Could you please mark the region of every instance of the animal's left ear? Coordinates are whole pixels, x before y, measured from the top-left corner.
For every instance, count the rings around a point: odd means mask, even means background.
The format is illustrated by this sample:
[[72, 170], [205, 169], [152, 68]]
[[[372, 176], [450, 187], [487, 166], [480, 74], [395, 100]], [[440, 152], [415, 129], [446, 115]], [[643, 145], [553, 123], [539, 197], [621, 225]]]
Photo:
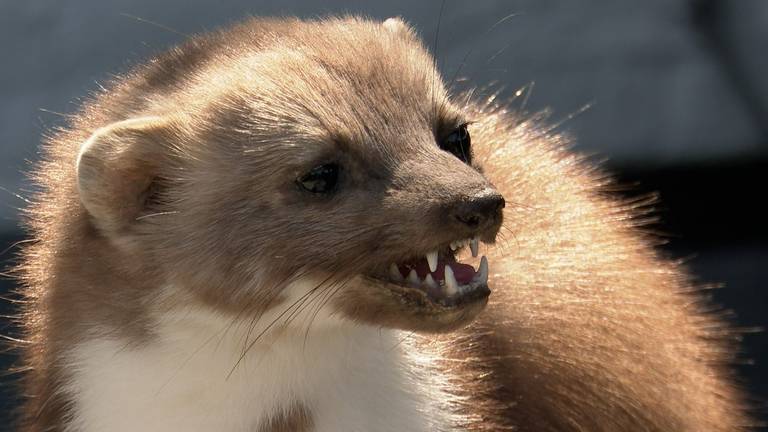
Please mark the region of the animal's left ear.
[[384, 21], [382, 25], [390, 32], [394, 34], [410, 38], [415, 36], [415, 33], [412, 27], [405, 22], [402, 18], [398, 17], [391, 17]]
[[168, 142], [173, 134], [170, 120], [162, 117], [143, 117], [117, 122], [96, 130], [88, 140], [83, 143], [77, 160], [77, 184], [81, 203], [92, 217], [96, 226], [107, 234], [116, 234], [129, 228], [146, 207], [146, 201], [158, 174], [161, 163], [167, 153]]

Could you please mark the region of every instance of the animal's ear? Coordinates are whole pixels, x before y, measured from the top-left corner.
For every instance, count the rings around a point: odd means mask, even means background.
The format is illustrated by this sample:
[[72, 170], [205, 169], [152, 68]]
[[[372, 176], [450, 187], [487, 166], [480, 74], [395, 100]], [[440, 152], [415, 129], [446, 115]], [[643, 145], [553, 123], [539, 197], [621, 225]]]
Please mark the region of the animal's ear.
[[81, 203], [93, 218], [97, 227], [109, 233], [118, 233], [128, 228], [144, 210], [153, 187], [164, 153], [163, 149], [171, 136], [171, 125], [169, 120], [161, 117], [144, 117], [118, 122], [99, 129], [82, 145], [76, 164], [78, 189]]
[[404, 21], [401, 17], [391, 17], [384, 21], [382, 25], [391, 33], [405, 37], [411, 38], [415, 36], [415, 33], [411, 26]]

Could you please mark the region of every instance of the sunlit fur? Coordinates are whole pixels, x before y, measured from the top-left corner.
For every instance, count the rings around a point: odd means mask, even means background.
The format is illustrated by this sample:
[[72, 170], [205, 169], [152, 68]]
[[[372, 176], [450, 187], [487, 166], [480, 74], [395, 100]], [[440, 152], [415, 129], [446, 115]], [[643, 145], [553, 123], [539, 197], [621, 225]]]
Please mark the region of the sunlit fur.
[[456, 396], [466, 417], [466, 427], [471, 430], [594, 431], [728, 431], [747, 429], [743, 400], [726, 366], [733, 358], [738, 337], [711, 312], [713, 308], [700, 297], [699, 290], [680, 263], [664, 259], [651, 247], [656, 239], [639, 229], [647, 218], [647, 202], [623, 202], [608, 196], [615, 185], [580, 157], [563, 151], [568, 142], [536, 121], [523, 121], [497, 107], [471, 105], [466, 108], [478, 121], [472, 128], [473, 139], [483, 144], [476, 155], [509, 203], [505, 218], [504, 241], [491, 251], [491, 278], [495, 289], [488, 308], [473, 325], [438, 342], [420, 340], [416, 343], [442, 359], [437, 369], [450, 371], [445, 387]]
[[[362, 430], [360, 413], [371, 413], [372, 430], [387, 430], [390, 418], [395, 430], [656, 431], [740, 431], [748, 426], [743, 399], [728, 371], [736, 335], [707, 309], [682, 266], [658, 256], [640, 227], [646, 214], [645, 203], [624, 203], [609, 195], [611, 182], [566, 148], [568, 143], [537, 119], [525, 118], [487, 101], [448, 95], [415, 31], [397, 20], [386, 24], [354, 18], [312, 21], [256, 19], [191, 41], [125, 74], [85, 104], [64, 129], [50, 136], [34, 178], [41, 188], [26, 218], [34, 243], [24, 248], [20, 270], [26, 296], [22, 430], [118, 430], [135, 426], [147, 430], [178, 427], [223, 430]], [[399, 300], [361, 276], [406, 256], [421, 254], [458, 236], [443, 227], [442, 208], [466, 194], [494, 186], [508, 201], [496, 245], [489, 247], [491, 301], [471, 326], [438, 336], [396, 332], [390, 328], [443, 331], [456, 327]], [[343, 158], [347, 186], [327, 200], [299, 194], [294, 179], [329, 158]], [[469, 121], [475, 156], [471, 167], [438, 148], [435, 135]], [[268, 354], [272, 345], [308, 355], [295, 363], [300, 382], [290, 382], [291, 373], [269, 369], [286, 363]], [[341, 371], [327, 356], [359, 359], [353, 371], [368, 380], [352, 382], [354, 373], [315, 389], [311, 385]], [[247, 381], [278, 376], [281, 399], [264, 399], [267, 389]], [[212, 394], [234, 399], [240, 410], [199, 402]], [[180, 320], [202, 326], [199, 332], [163, 324]], [[361, 409], [328, 421], [347, 404]], [[157, 392], [176, 390], [180, 397], [162, 401]], [[372, 355], [385, 363], [362, 361]]]

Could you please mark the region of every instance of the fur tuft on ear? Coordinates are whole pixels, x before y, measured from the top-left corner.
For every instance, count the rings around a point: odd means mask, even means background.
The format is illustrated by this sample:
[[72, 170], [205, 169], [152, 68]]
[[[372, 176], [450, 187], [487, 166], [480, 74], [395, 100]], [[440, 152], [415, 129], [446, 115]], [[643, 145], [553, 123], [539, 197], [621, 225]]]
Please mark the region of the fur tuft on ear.
[[93, 218], [97, 227], [105, 232], [115, 234], [125, 230], [133, 223], [143, 210], [146, 197], [157, 174], [157, 170], [163, 154], [163, 142], [169, 140], [169, 121], [161, 117], [142, 117], [118, 122], [96, 130], [93, 134], [81, 147], [76, 164], [78, 192], [83, 206]]

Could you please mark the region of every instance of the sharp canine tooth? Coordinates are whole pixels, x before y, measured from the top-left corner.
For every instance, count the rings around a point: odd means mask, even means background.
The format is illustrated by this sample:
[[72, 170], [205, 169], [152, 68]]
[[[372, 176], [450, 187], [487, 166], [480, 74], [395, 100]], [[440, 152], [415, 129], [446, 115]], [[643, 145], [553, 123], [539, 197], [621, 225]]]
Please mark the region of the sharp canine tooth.
[[389, 268], [389, 275], [390, 279], [394, 281], [399, 282], [403, 280], [403, 278], [396, 264], [392, 263]]
[[450, 247], [452, 251], [455, 251], [458, 247], [456, 241], [452, 241], [450, 244]]
[[433, 251], [426, 254], [426, 258], [429, 266], [430, 271], [432, 272], [436, 271], [437, 267], [438, 259], [438, 253], [437, 251]]
[[479, 246], [479, 241], [478, 237], [474, 237], [470, 242], [471, 251], [473, 257], [477, 257], [478, 256]]
[[453, 296], [458, 293], [458, 284], [455, 278], [454, 273], [450, 266], [446, 264], [445, 269], [445, 291], [448, 297]]
[[488, 262], [487, 258], [484, 255], [481, 259], [480, 265], [476, 277], [479, 282], [483, 284], [487, 284], [488, 280], [488, 275], [489, 271]]
[[421, 282], [415, 270], [416, 269], [411, 269], [411, 270], [408, 275], [408, 283], [413, 286], [415, 287], [419, 287]]
[[424, 283], [430, 288], [436, 288], [439, 286], [438, 285], [434, 279], [431, 274], [427, 274], [427, 275], [424, 280]]

